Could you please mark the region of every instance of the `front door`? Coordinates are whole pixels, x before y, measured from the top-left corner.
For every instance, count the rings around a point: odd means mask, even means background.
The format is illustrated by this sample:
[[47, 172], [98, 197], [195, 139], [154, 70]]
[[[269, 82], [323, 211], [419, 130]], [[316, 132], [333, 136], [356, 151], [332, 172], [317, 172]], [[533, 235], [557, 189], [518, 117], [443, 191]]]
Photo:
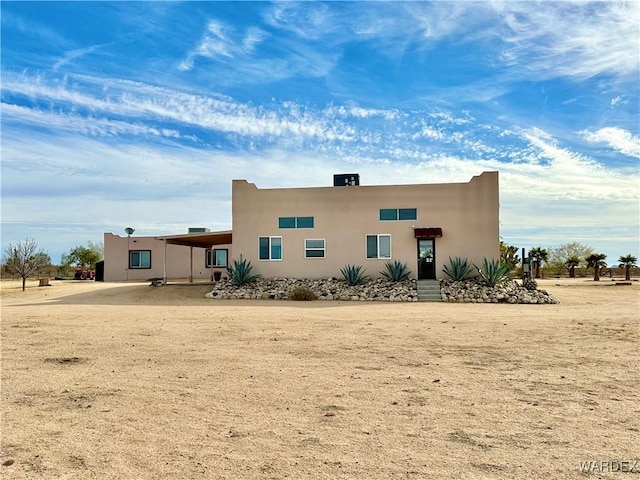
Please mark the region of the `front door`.
[[436, 279], [435, 270], [435, 243], [434, 239], [418, 239], [418, 279]]

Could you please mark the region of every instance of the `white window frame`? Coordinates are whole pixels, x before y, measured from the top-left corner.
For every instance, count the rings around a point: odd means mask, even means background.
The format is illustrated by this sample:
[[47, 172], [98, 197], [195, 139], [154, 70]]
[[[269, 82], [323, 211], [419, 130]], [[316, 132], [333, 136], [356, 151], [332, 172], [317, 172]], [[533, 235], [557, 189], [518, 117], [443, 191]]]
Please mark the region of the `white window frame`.
[[[268, 236], [259, 236], [258, 243], [258, 257], [259, 261], [282, 261], [284, 255], [284, 251], [283, 242], [282, 236]], [[263, 238], [268, 238], [269, 242], [268, 246], [268, 250], [269, 258], [260, 258], [260, 240]], [[272, 258], [272, 243], [273, 239], [280, 239], [280, 258]]]
[[[322, 238], [314, 238], [310, 239], [304, 239], [304, 258], [312, 260], [322, 260], [326, 258], [326, 239]], [[306, 241], [323, 241], [323, 248], [308, 248]], [[307, 256], [307, 251], [322, 251], [323, 253], [322, 257]]]
[[[365, 258], [368, 260], [390, 260], [392, 257], [392, 234], [365, 234]], [[380, 256], [380, 237], [389, 237], [389, 257], [384, 257]], [[369, 257], [367, 252], [368, 246], [368, 238], [373, 236], [377, 237], [376, 247], [376, 251], [377, 257]]]

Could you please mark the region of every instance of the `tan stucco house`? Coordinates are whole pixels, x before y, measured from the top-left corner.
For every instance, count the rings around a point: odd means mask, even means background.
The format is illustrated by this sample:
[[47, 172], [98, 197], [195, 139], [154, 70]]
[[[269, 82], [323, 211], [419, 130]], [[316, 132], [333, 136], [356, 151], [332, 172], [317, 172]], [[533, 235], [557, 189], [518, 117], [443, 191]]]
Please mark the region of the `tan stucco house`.
[[184, 278], [210, 280], [217, 269], [223, 271], [232, 260], [242, 257], [251, 261], [255, 272], [265, 277], [325, 278], [341, 276], [340, 269], [346, 265], [362, 265], [369, 276], [378, 277], [388, 261], [406, 262], [414, 278], [442, 278], [442, 267], [454, 256], [465, 257], [475, 263], [499, 257], [499, 209], [498, 172], [485, 172], [465, 183], [367, 186], [360, 185], [358, 174], [335, 175], [333, 187], [261, 189], [245, 180], [234, 180], [232, 192], [232, 230], [223, 232], [192, 232], [188, 234], [153, 237], [125, 237], [105, 232], [105, 281], [143, 280], [150, 278]]

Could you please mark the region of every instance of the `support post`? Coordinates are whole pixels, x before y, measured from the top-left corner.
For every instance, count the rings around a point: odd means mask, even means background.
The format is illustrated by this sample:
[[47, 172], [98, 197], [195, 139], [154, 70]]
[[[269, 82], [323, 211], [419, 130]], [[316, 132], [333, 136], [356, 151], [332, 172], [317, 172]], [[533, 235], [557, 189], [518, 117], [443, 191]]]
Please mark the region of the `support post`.
[[190, 270], [189, 283], [193, 283], [193, 246], [190, 246]]
[[163, 285], [167, 285], [167, 272], [166, 268], [167, 258], [167, 241], [165, 237], [164, 242], [164, 252], [163, 271]]

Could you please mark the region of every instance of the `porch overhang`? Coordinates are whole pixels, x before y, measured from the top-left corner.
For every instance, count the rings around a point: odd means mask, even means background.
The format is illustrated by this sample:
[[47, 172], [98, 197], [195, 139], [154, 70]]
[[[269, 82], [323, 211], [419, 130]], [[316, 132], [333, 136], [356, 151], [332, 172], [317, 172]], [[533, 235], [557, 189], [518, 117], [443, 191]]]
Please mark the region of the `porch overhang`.
[[442, 237], [442, 228], [438, 227], [429, 227], [427, 228], [414, 228], [414, 234], [416, 239], [429, 239], [438, 238]]
[[156, 237], [160, 240], [165, 240], [167, 244], [179, 245], [203, 248], [207, 249], [217, 245], [228, 245], [232, 244], [232, 231], [221, 231], [217, 232], [213, 232], [197, 233]]

